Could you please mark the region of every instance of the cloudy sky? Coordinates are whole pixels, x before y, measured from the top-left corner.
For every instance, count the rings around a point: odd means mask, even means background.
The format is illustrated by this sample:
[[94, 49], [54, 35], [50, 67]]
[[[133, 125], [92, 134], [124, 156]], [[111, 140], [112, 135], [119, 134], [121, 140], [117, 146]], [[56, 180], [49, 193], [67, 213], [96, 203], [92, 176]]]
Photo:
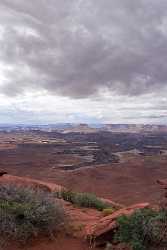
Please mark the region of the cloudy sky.
[[81, 122], [130, 123], [167, 123], [167, 0], [161, 0], [30, 0], [0, 0], [0, 123], [43, 123], [66, 122]]

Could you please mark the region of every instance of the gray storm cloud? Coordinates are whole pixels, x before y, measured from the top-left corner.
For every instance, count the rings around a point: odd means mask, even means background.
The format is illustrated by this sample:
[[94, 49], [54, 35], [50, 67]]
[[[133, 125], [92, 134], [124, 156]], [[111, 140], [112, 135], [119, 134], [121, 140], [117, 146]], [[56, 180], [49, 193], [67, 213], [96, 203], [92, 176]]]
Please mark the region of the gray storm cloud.
[[82, 98], [97, 94], [102, 90], [107, 89], [118, 94], [132, 95], [139, 95], [144, 93], [155, 92], [161, 90], [167, 86], [167, 0], [102, 0], [32, 0], [25, 1], [21, 0], [1, 0], [0, 5], [0, 62], [3, 67], [4, 80], [0, 87], [1, 92], [13, 96], [32, 89], [43, 89], [56, 94], [77, 98]]

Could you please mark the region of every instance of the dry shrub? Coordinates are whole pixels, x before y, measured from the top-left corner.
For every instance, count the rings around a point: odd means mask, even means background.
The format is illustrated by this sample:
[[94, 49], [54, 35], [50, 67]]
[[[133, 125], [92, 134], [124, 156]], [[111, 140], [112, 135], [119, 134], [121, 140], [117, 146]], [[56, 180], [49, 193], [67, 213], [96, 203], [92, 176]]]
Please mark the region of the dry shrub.
[[0, 188], [0, 233], [1, 237], [5, 237], [23, 242], [27, 242], [27, 240], [42, 233], [43, 234], [51, 235], [55, 231], [63, 224], [64, 220], [64, 213], [62, 208], [58, 201], [57, 203], [52, 195], [39, 189], [35, 190], [27, 187], [23, 187], [12, 184], [8, 184], [6, 185], [1, 185]]

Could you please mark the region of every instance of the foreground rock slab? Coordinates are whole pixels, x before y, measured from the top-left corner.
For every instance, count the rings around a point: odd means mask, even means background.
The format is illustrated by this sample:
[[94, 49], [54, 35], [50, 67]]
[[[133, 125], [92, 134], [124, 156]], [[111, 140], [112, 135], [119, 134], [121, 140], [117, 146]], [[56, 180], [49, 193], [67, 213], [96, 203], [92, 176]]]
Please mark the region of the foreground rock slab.
[[136, 204], [132, 206], [124, 208], [121, 209], [113, 213], [114, 214], [102, 218], [94, 224], [90, 225], [86, 228], [86, 233], [88, 238], [97, 238], [107, 233], [114, 231], [117, 227], [117, 218], [123, 215], [125, 215], [129, 216], [134, 213], [137, 209], [141, 209], [148, 208], [150, 204], [148, 203], [139, 203], [141, 204]]

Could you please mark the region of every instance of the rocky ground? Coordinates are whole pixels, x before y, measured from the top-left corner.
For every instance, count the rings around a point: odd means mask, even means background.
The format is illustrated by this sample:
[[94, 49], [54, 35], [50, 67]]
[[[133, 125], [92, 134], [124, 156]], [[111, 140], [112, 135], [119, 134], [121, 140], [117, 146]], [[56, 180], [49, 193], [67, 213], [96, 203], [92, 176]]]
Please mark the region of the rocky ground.
[[[106, 216], [101, 212], [94, 209], [82, 208], [75, 207], [75, 206], [68, 202], [61, 200], [61, 203], [65, 211], [66, 218], [67, 222], [65, 228], [62, 233], [61, 230], [54, 240], [49, 240], [43, 237], [35, 240], [25, 247], [21, 246], [21, 249], [30, 250], [47, 250], [60, 250], [60, 246], [64, 250], [87, 250], [91, 248], [98, 249], [104, 249], [97, 246], [103, 246], [106, 241], [106, 236], [109, 235], [111, 236], [114, 231], [117, 227], [116, 219], [121, 215], [129, 215], [133, 213], [136, 209], [142, 208], [149, 207], [149, 203], [143, 203], [137, 204], [127, 207], [119, 208], [118, 206], [117, 210], [110, 215]], [[30, 187], [34, 189], [38, 188], [46, 191], [47, 192], [54, 192], [64, 188], [54, 183], [44, 182], [33, 179], [14, 176], [5, 174], [0, 177], [0, 185], [4, 184], [13, 184], [17, 185]], [[8, 244], [5, 248], [7, 250], [19, 250], [20, 246], [15, 241], [12, 245]], [[107, 201], [112, 204], [116, 204], [112, 201]]]

